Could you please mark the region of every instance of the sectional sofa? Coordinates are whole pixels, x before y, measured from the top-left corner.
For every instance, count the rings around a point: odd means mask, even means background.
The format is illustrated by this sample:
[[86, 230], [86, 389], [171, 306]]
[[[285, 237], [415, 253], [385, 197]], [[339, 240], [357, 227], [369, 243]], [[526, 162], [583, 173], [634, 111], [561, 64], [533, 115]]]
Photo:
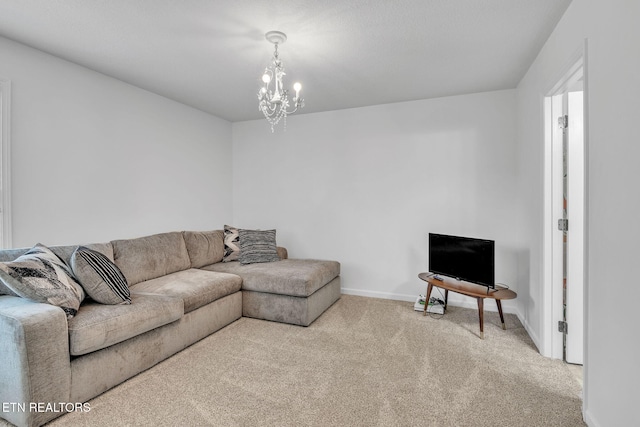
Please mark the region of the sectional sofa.
[[[289, 259], [286, 249], [277, 247], [278, 261], [242, 264], [238, 261], [222, 262], [225, 251], [223, 230], [173, 232], [82, 246], [105, 256], [118, 268], [128, 284], [130, 304], [101, 304], [86, 297], [72, 317], [59, 307], [16, 296], [6, 288], [0, 298], [0, 416], [17, 426], [37, 426], [78, 407], [83, 403], [244, 316], [305, 326], [309, 325], [340, 297], [340, 264], [334, 261]], [[51, 251], [69, 265], [78, 245], [52, 247]], [[0, 262], [10, 262], [27, 252], [27, 248], [0, 251]]]

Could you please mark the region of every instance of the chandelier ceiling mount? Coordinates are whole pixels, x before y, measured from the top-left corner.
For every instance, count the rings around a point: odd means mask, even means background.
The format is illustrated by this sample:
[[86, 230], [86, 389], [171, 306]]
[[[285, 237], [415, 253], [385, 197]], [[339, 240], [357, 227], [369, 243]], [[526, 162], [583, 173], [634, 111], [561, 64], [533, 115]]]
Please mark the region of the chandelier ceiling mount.
[[265, 36], [266, 40], [275, 45], [282, 44], [287, 40], [287, 37], [285, 33], [278, 31], [270, 31], [265, 34]]

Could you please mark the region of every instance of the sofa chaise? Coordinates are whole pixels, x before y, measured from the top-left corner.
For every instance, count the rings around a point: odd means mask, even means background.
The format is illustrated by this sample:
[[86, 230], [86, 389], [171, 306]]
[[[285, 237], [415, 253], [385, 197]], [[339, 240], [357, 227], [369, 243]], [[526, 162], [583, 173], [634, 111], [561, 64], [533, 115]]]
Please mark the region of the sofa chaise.
[[[18, 426], [38, 426], [78, 406], [244, 316], [304, 326], [308, 326], [340, 297], [340, 264], [336, 261], [289, 259], [285, 248], [277, 247], [278, 261], [242, 265], [239, 261], [223, 262], [224, 234], [222, 230], [201, 232], [195, 231], [172, 232], [83, 246], [102, 254], [115, 264], [127, 280], [131, 304], [105, 305], [86, 298], [72, 318], [59, 307], [12, 295], [0, 295], [0, 417]], [[59, 246], [50, 248], [67, 265], [78, 246]], [[0, 262], [11, 262], [26, 252], [28, 248], [0, 250]]]

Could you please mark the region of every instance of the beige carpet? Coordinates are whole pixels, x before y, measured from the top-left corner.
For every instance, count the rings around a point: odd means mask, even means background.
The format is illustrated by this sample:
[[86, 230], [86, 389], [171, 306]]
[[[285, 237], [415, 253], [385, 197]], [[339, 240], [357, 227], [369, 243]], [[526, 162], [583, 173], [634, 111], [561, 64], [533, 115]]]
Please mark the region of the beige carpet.
[[67, 414], [51, 422], [50, 426], [410, 426], [582, 426], [580, 385], [568, 366], [561, 362], [542, 357], [515, 316], [506, 315], [507, 331], [502, 331], [497, 313], [485, 312], [485, 340], [479, 340], [477, 311], [450, 306], [444, 318], [423, 317], [410, 303], [345, 295], [308, 328], [244, 318], [136, 377], [92, 400], [90, 413]]

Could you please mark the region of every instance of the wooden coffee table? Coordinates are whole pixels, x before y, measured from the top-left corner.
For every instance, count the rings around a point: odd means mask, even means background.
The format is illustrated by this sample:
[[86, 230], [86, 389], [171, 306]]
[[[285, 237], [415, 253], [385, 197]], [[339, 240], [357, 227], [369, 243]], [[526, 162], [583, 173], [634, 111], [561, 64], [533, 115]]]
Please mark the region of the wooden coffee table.
[[444, 307], [446, 311], [448, 292], [451, 291], [477, 299], [479, 315], [480, 338], [484, 339], [483, 325], [484, 321], [483, 308], [485, 298], [494, 299], [497, 305], [502, 325], [503, 330], [506, 329], [501, 302], [501, 300], [514, 299], [518, 295], [513, 291], [503, 287], [496, 286], [496, 289], [491, 289], [487, 287], [466, 282], [445, 278], [442, 280], [438, 280], [433, 277], [433, 274], [424, 272], [417, 276], [428, 283], [424, 310], [423, 315], [427, 314], [428, 303], [432, 289], [435, 286], [445, 290], [445, 303]]

